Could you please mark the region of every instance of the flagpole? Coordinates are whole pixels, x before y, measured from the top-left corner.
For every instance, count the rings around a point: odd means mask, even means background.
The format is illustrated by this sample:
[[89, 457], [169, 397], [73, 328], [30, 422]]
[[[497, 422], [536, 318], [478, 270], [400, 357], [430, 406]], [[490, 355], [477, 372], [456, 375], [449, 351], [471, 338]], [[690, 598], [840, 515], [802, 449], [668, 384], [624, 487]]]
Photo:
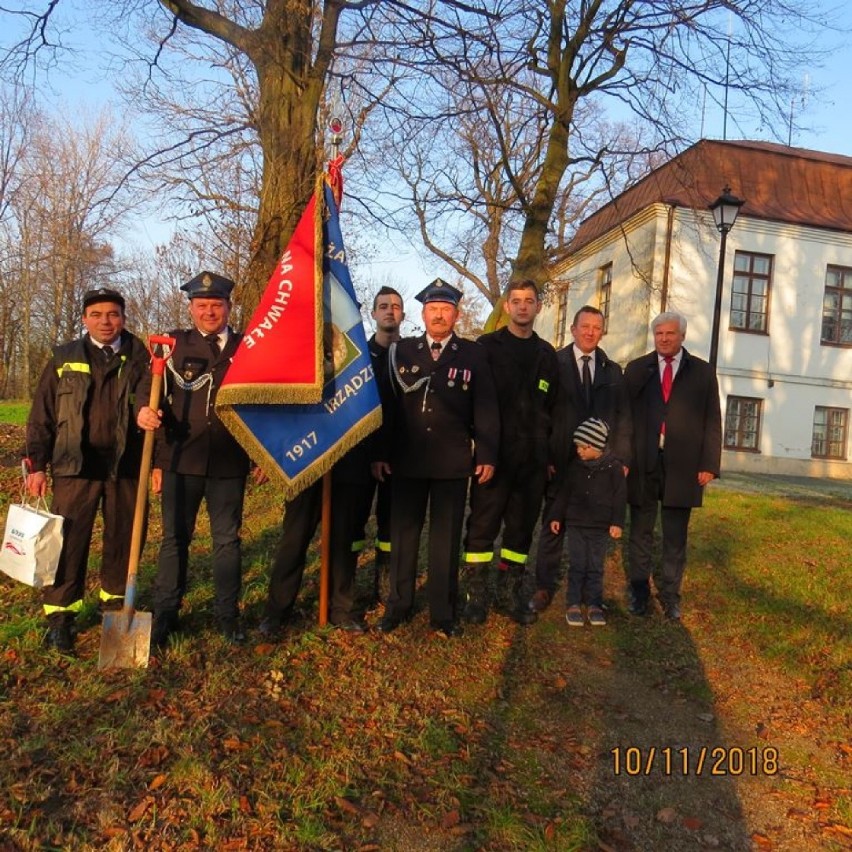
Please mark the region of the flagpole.
[[319, 605], [318, 623], [320, 627], [326, 626], [328, 619], [330, 552], [331, 495], [332, 484], [330, 471], [323, 475], [322, 484], [322, 498], [321, 521]]
[[[318, 623], [321, 628], [327, 624], [328, 617], [330, 559], [331, 492], [332, 488], [331, 471], [323, 475], [320, 544], [320, 578]], [[339, 155], [339, 146], [342, 139], [343, 121], [338, 117], [332, 116], [329, 122], [329, 129], [331, 133], [331, 154], [330, 173], [332, 162], [338, 168], [337, 160]]]

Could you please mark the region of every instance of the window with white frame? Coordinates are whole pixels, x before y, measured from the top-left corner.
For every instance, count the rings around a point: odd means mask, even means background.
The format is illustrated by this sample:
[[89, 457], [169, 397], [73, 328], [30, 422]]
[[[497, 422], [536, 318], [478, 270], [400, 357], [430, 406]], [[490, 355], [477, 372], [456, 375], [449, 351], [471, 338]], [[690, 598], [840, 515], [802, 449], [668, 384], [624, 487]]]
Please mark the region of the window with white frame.
[[852, 346], [852, 269], [840, 266], [828, 265], [826, 271], [821, 330], [821, 343]]
[[565, 347], [568, 324], [568, 288], [567, 286], [559, 291], [557, 302], [557, 318], [555, 339], [554, 346], [557, 348]]
[[816, 458], [846, 460], [847, 456], [848, 409], [816, 406], [814, 412], [811, 456]]
[[736, 251], [732, 287], [730, 317], [730, 328], [735, 330], [766, 333], [768, 329], [768, 317], [773, 255]]
[[756, 398], [729, 396], [727, 402], [724, 436], [724, 445], [726, 449], [754, 452], [759, 451], [759, 437], [763, 400]]
[[598, 306], [603, 316], [603, 333], [606, 334], [608, 330], [608, 323], [610, 311], [612, 276], [612, 262], [600, 268], [599, 273], [599, 283]]

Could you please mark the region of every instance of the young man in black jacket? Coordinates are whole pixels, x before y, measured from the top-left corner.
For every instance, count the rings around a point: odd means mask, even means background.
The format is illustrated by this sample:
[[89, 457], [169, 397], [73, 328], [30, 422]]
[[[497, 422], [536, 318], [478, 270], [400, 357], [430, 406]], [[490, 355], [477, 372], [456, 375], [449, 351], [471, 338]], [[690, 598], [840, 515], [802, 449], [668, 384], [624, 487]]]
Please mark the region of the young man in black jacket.
[[481, 336], [477, 341], [485, 351], [494, 377], [501, 422], [499, 458], [494, 477], [486, 484], [472, 483], [470, 497], [471, 503], [463, 554], [466, 600], [462, 616], [471, 623], [484, 623], [487, 615], [487, 581], [496, 539], [503, 527], [497, 574], [497, 608], [520, 624], [532, 624], [538, 617], [521, 598], [525, 567], [547, 480], [548, 452], [558, 377], [558, 367], [554, 348], [535, 333], [533, 324], [541, 308], [541, 297], [533, 281], [524, 280], [509, 284], [504, 303], [508, 324], [501, 329]]

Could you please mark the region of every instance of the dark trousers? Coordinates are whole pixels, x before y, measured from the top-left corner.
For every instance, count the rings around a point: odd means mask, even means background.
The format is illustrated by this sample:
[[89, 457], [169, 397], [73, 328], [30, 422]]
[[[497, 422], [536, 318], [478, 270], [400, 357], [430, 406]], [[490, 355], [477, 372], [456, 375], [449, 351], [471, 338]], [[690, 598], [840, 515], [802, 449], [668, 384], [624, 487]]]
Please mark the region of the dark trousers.
[[[565, 530], [569, 562], [566, 599], [568, 606], [584, 604], [601, 608], [603, 601], [603, 589], [604, 567], [609, 540], [609, 529], [568, 526]], [[542, 532], [542, 535], [554, 534]]]
[[86, 572], [94, 523], [99, 507], [103, 518], [103, 542], [100, 575], [101, 589], [109, 596], [124, 596], [137, 488], [137, 479], [124, 478], [113, 481], [68, 477], [56, 477], [53, 482], [52, 512], [64, 516], [62, 550], [53, 586], [43, 589], [43, 601], [46, 613], [78, 608], [84, 596]]
[[386, 614], [393, 618], [403, 619], [410, 614], [414, 601], [420, 540], [428, 503], [430, 525], [429, 536], [427, 593], [431, 621], [436, 624], [455, 620], [458, 591], [458, 570], [461, 536], [468, 484], [468, 479], [419, 479], [396, 476], [393, 480], [391, 523], [390, 593], [386, 605]]
[[[280, 538], [273, 557], [266, 610], [267, 616], [286, 619], [293, 610], [301, 585], [306, 562], [307, 551], [321, 520], [323, 484], [320, 480], [286, 503]], [[365, 518], [369, 512], [372, 490], [360, 484], [332, 482], [331, 495], [331, 521], [329, 533], [330, 556], [329, 575], [330, 586], [329, 603], [329, 621], [334, 624], [351, 619], [355, 593], [355, 575], [357, 552], [352, 548], [355, 537], [363, 533]]]
[[366, 527], [372, 510], [375, 496], [376, 533], [375, 546], [377, 554], [390, 554], [390, 548], [391, 481], [386, 477], [385, 481], [381, 483], [371, 477], [371, 482], [363, 487], [363, 498], [359, 496], [360, 516], [355, 522], [354, 531], [353, 548], [358, 551], [362, 550], [366, 543]]
[[500, 555], [502, 561], [522, 567], [527, 561], [534, 528], [539, 515], [546, 478], [546, 469], [542, 466], [534, 466], [530, 464], [513, 467], [498, 467], [493, 478], [483, 486], [474, 482], [471, 486], [470, 505], [464, 549], [466, 561], [473, 563], [490, 563], [494, 544], [503, 524], [503, 531]]
[[[561, 525], [560, 532], [555, 534], [550, 530], [549, 523], [542, 522], [537, 546], [535, 571], [536, 577], [536, 589], [545, 590], [552, 594], [557, 590], [565, 535], [565, 524]], [[553, 499], [545, 501], [544, 512], [544, 518], [550, 517], [549, 506]]]
[[[630, 528], [628, 546], [628, 569], [632, 593], [636, 602], [645, 603], [650, 595], [650, 579], [653, 572], [653, 556], [654, 534], [658, 509], [664, 492], [665, 473], [662, 456], [654, 469], [646, 475], [643, 503], [630, 505]], [[691, 507], [674, 507], [662, 505], [660, 510], [662, 534], [662, 560], [656, 583], [659, 598], [664, 609], [679, 604], [681, 585], [685, 568], [688, 528], [691, 512]]]
[[154, 588], [154, 612], [174, 612], [179, 609], [186, 590], [189, 546], [193, 537], [199, 508], [204, 499], [209, 517], [213, 549], [214, 614], [220, 619], [237, 617], [239, 613], [238, 603], [241, 587], [241, 548], [240, 535], [245, 487], [245, 477], [218, 478], [163, 472], [162, 505], [163, 533]]

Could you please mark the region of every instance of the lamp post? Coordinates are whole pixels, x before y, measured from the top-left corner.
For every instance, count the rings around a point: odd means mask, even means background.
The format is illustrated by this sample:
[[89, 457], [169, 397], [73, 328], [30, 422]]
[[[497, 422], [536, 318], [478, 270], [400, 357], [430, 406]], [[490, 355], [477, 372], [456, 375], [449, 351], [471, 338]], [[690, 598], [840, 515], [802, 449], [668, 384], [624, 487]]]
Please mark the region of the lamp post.
[[718, 265], [709, 362], [715, 370], [717, 364], [720, 327], [720, 320], [727, 233], [733, 228], [740, 208], [746, 202], [732, 195], [730, 187], [725, 185], [721, 194], [709, 207], [713, 214], [716, 227], [720, 234], [720, 252]]

